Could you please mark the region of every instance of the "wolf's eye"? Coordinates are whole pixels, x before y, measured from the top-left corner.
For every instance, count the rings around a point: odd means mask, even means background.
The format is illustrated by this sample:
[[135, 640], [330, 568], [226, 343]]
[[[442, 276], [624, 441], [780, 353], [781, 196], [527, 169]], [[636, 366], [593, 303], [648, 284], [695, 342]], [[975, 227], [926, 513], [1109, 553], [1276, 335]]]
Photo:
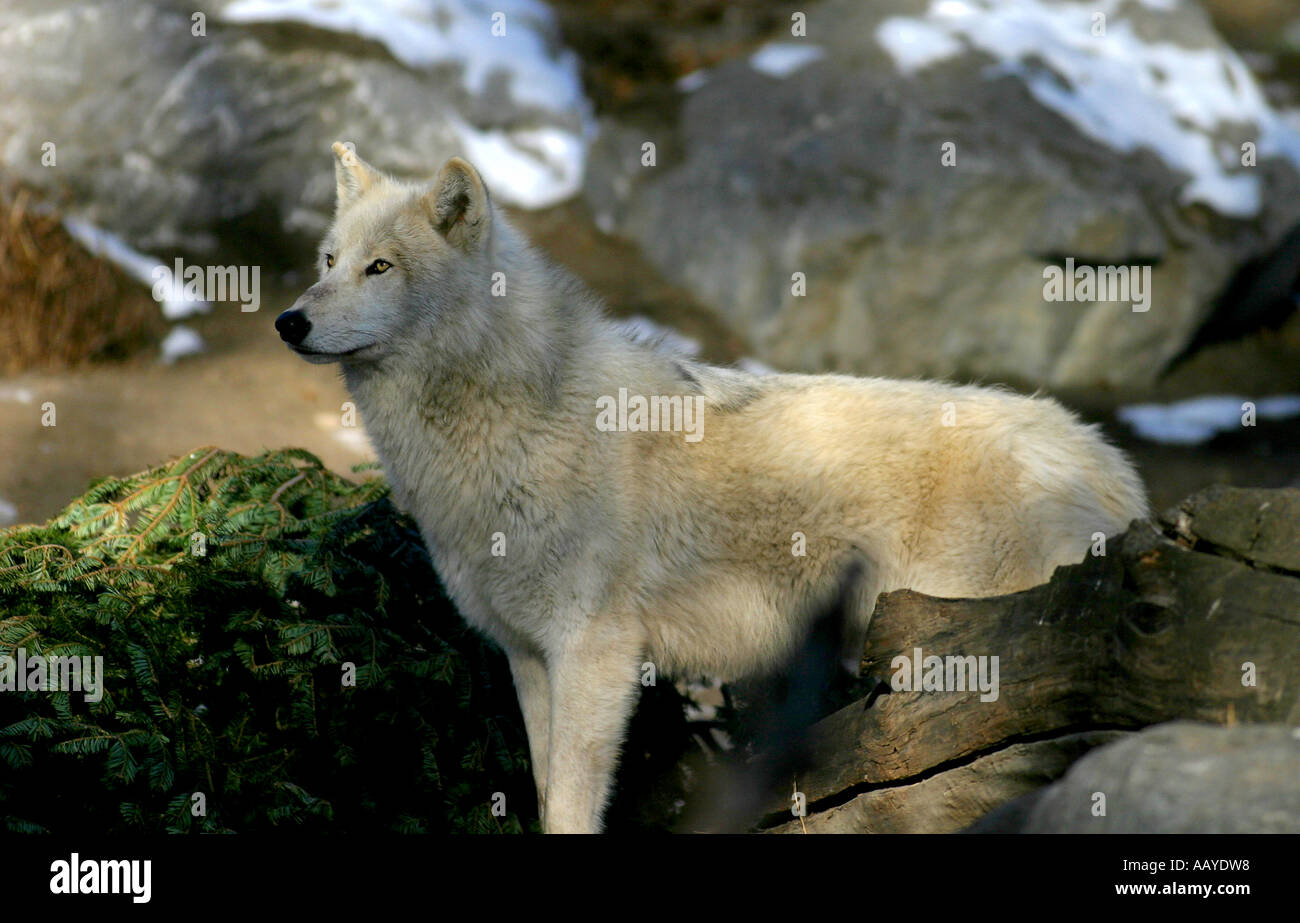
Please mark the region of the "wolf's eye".
[[366, 274], [371, 275], [379, 274], [388, 270], [392, 264], [384, 259], [377, 259], [368, 266], [366, 270]]
[[334, 256], [330, 254], [326, 254], [325, 259], [327, 268], [332, 268], [335, 262]]

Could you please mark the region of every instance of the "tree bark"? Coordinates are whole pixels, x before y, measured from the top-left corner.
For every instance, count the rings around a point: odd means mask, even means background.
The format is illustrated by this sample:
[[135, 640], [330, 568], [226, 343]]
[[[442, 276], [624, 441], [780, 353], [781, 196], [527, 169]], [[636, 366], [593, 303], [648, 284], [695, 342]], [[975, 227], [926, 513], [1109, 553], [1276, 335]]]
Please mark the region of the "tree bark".
[[[877, 605], [862, 663], [863, 671], [890, 685], [890, 691], [852, 704], [822, 720], [811, 730], [815, 766], [794, 781], [807, 800], [807, 818], [790, 821], [791, 791], [773, 792], [763, 827], [788, 832], [807, 830], [949, 831], [964, 828], [992, 808], [1058, 776], [1089, 748], [1153, 724], [1182, 718], [1220, 724], [1300, 721], [1300, 491], [1216, 488], [1194, 496], [1157, 520], [1136, 522], [1102, 554], [1057, 571], [1051, 582], [1020, 593], [987, 599], [938, 599], [905, 590], [884, 595]], [[915, 659], [918, 648], [922, 658], [960, 656], [998, 658], [996, 697], [976, 691], [900, 691], [898, 656]]]

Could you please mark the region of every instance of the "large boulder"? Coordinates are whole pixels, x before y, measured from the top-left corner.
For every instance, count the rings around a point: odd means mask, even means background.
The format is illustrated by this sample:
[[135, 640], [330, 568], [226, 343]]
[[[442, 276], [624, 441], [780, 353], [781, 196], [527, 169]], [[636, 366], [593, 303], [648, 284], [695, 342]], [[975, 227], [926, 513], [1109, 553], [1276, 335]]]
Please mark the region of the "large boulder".
[[[350, 139], [370, 162], [405, 175], [430, 176], [446, 157], [459, 153], [475, 160], [499, 200], [527, 207], [540, 207], [574, 194], [580, 185], [590, 120], [573, 56], [559, 47], [549, 10], [533, 0], [429, 0], [422, 4], [368, 3], [352, 0], [227, 0], [204, 4], [202, 14], [183, 0], [109, 0], [91, 5], [72, 0], [12, 0], [0, 9], [0, 167], [9, 177], [65, 202], [70, 211], [123, 237], [139, 250], [265, 256], [278, 250], [297, 257], [314, 245], [334, 206], [331, 142]], [[44, 142], [55, 143], [55, 165], [43, 163]]]
[[1099, 748], [1082, 757], [1058, 782], [999, 808], [970, 828], [971, 833], [1223, 833], [1300, 833], [1300, 728], [1280, 725], [1222, 727], [1185, 722], [1157, 726]]
[[[1264, 99], [1252, 75], [1195, 4], [1118, 0], [1089, 4], [1036, 0], [1012, 4], [981, 0], [829, 0], [807, 9], [806, 37], [788, 36], [755, 54], [685, 78], [678, 121], [651, 128], [606, 122], [589, 164], [586, 196], [601, 227], [637, 240], [652, 261], [751, 339], [758, 359], [787, 369], [932, 376], [985, 376], [1059, 387], [1146, 384], [1187, 343], [1238, 269], [1272, 250], [1300, 217], [1300, 142]], [[1043, 271], [1070, 258], [1079, 266], [1152, 267], [1149, 310], [1135, 311], [1130, 300], [1048, 301]], [[643, 143], [655, 142], [656, 166], [643, 165]], [[1243, 145], [1250, 143], [1258, 164], [1243, 166]], [[794, 273], [806, 276], [806, 295], [794, 293]]]

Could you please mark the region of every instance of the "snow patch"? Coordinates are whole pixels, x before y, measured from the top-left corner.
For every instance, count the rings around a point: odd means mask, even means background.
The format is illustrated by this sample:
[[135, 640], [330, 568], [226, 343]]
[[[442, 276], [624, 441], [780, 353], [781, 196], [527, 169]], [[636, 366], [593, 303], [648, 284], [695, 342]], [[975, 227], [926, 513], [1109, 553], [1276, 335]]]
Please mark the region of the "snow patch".
[[[382, 43], [397, 60], [417, 70], [452, 64], [462, 67], [464, 87], [472, 94], [482, 94], [494, 73], [503, 72], [510, 78], [510, 92], [515, 102], [554, 111], [583, 106], [578, 60], [572, 52], [553, 46], [548, 37], [557, 34], [552, 11], [538, 0], [236, 0], [222, 10], [221, 19], [230, 23], [300, 22], [328, 31], [353, 34]], [[497, 22], [504, 24], [504, 34], [493, 34]]]
[[[1166, 405], [1148, 404], [1125, 406], [1118, 411], [1117, 417], [1133, 428], [1137, 435], [1149, 441], [1168, 444], [1191, 445], [1205, 442], [1220, 433], [1242, 428], [1243, 406], [1249, 399], [1237, 396], [1220, 396], [1204, 396]], [[1255, 404], [1257, 418], [1274, 420], [1300, 416], [1300, 395], [1281, 395], [1259, 399]]]
[[0, 496], [0, 526], [8, 526], [18, 521], [18, 512], [17, 507]]
[[892, 17], [881, 22], [877, 28], [876, 35], [877, 42], [890, 53], [900, 71], [909, 75], [940, 61], [954, 56], [962, 51], [963, 45], [946, 30], [924, 21], [902, 17]]
[[675, 86], [678, 91], [684, 93], [692, 93], [706, 85], [711, 77], [710, 69], [702, 68], [691, 72], [677, 79]]
[[749, 57], [749, 64], [753, 69], [772, 77], [780, 79], [787, 77], [813, 62], [825, 57], [825, 50], [816, 45], [804, 42], [768, 42]]
[[[139, 281], [151, 290], [159, 279], [153, 273], [160, 268], [170, 271], [159, 259], [137, 252], [118, 236], [81, 219], [73, 217], [64, 217], [63, 224], [68, 233], [93, 255], [106, 259], [120, 267], [125, 273]], [[186, 297], [182, 291], [178, 298], [166, 297], [161, 303], [163, 315], [172, 320], [210, 311], [211, 305], [203, 300]]]
[[204, 349], [204, 342], [199, 334], [185, 325], [177, 324], [170, 331], [164, 339], [160, 347], [161, 357], [164, 363], [170, 364], [181, 358], [202, 353]]
[[459, 137], [467, 159], [479, 170], [492, 195], [505, 203], [531, 209], [543, 208], [571, 197], [581, 189], [587, 153], [586, 141], [571, 132], [550, 128], [509, 131], [494, 130], [482, 131], [455, 119], [452, 124]]

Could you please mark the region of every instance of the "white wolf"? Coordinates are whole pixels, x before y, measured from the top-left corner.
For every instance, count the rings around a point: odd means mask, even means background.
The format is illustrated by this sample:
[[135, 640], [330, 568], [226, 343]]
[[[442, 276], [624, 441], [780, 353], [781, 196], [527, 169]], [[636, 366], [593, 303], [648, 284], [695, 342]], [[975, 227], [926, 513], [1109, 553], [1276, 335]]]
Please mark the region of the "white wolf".
[[[1095, 533], [1114, 534], [1148, 512], [1142, 484], [1124, 455], [1056, 403], [987, 388], [830, 375], [755, 375], [704, 365], [630, 339], [579, 282], [532, 251], [494, 206], [477, 171], [462, 159], [448, 160], [432, 184], [399, 183], [335, 144], [338, 208], [320, 251], [320, 277], [275, 324], [285, 342], [308, 361], [339, 363], [400, 505], [417, 519], [440, 577], [463, 616], [498, 642], [508, 655], [527, 730], [545, 831], [599, 831], [625, 729], [647, 662], [659, 672], [732, 677], [773, 669], [798, 648], [813, 614], [834, 595], [846, 566], [864, 573], [843, 648], [855, 663], [879, 592], [906, 587], [937, 596], [969, 597], [1008, 593], [1046, 581], [1057, 566], [1082, 560]], [[637, 400], [658, 399], [659, 427], [647, 426]], [[685, 428], [678, 406], [700, 411], [690, 433]]]

